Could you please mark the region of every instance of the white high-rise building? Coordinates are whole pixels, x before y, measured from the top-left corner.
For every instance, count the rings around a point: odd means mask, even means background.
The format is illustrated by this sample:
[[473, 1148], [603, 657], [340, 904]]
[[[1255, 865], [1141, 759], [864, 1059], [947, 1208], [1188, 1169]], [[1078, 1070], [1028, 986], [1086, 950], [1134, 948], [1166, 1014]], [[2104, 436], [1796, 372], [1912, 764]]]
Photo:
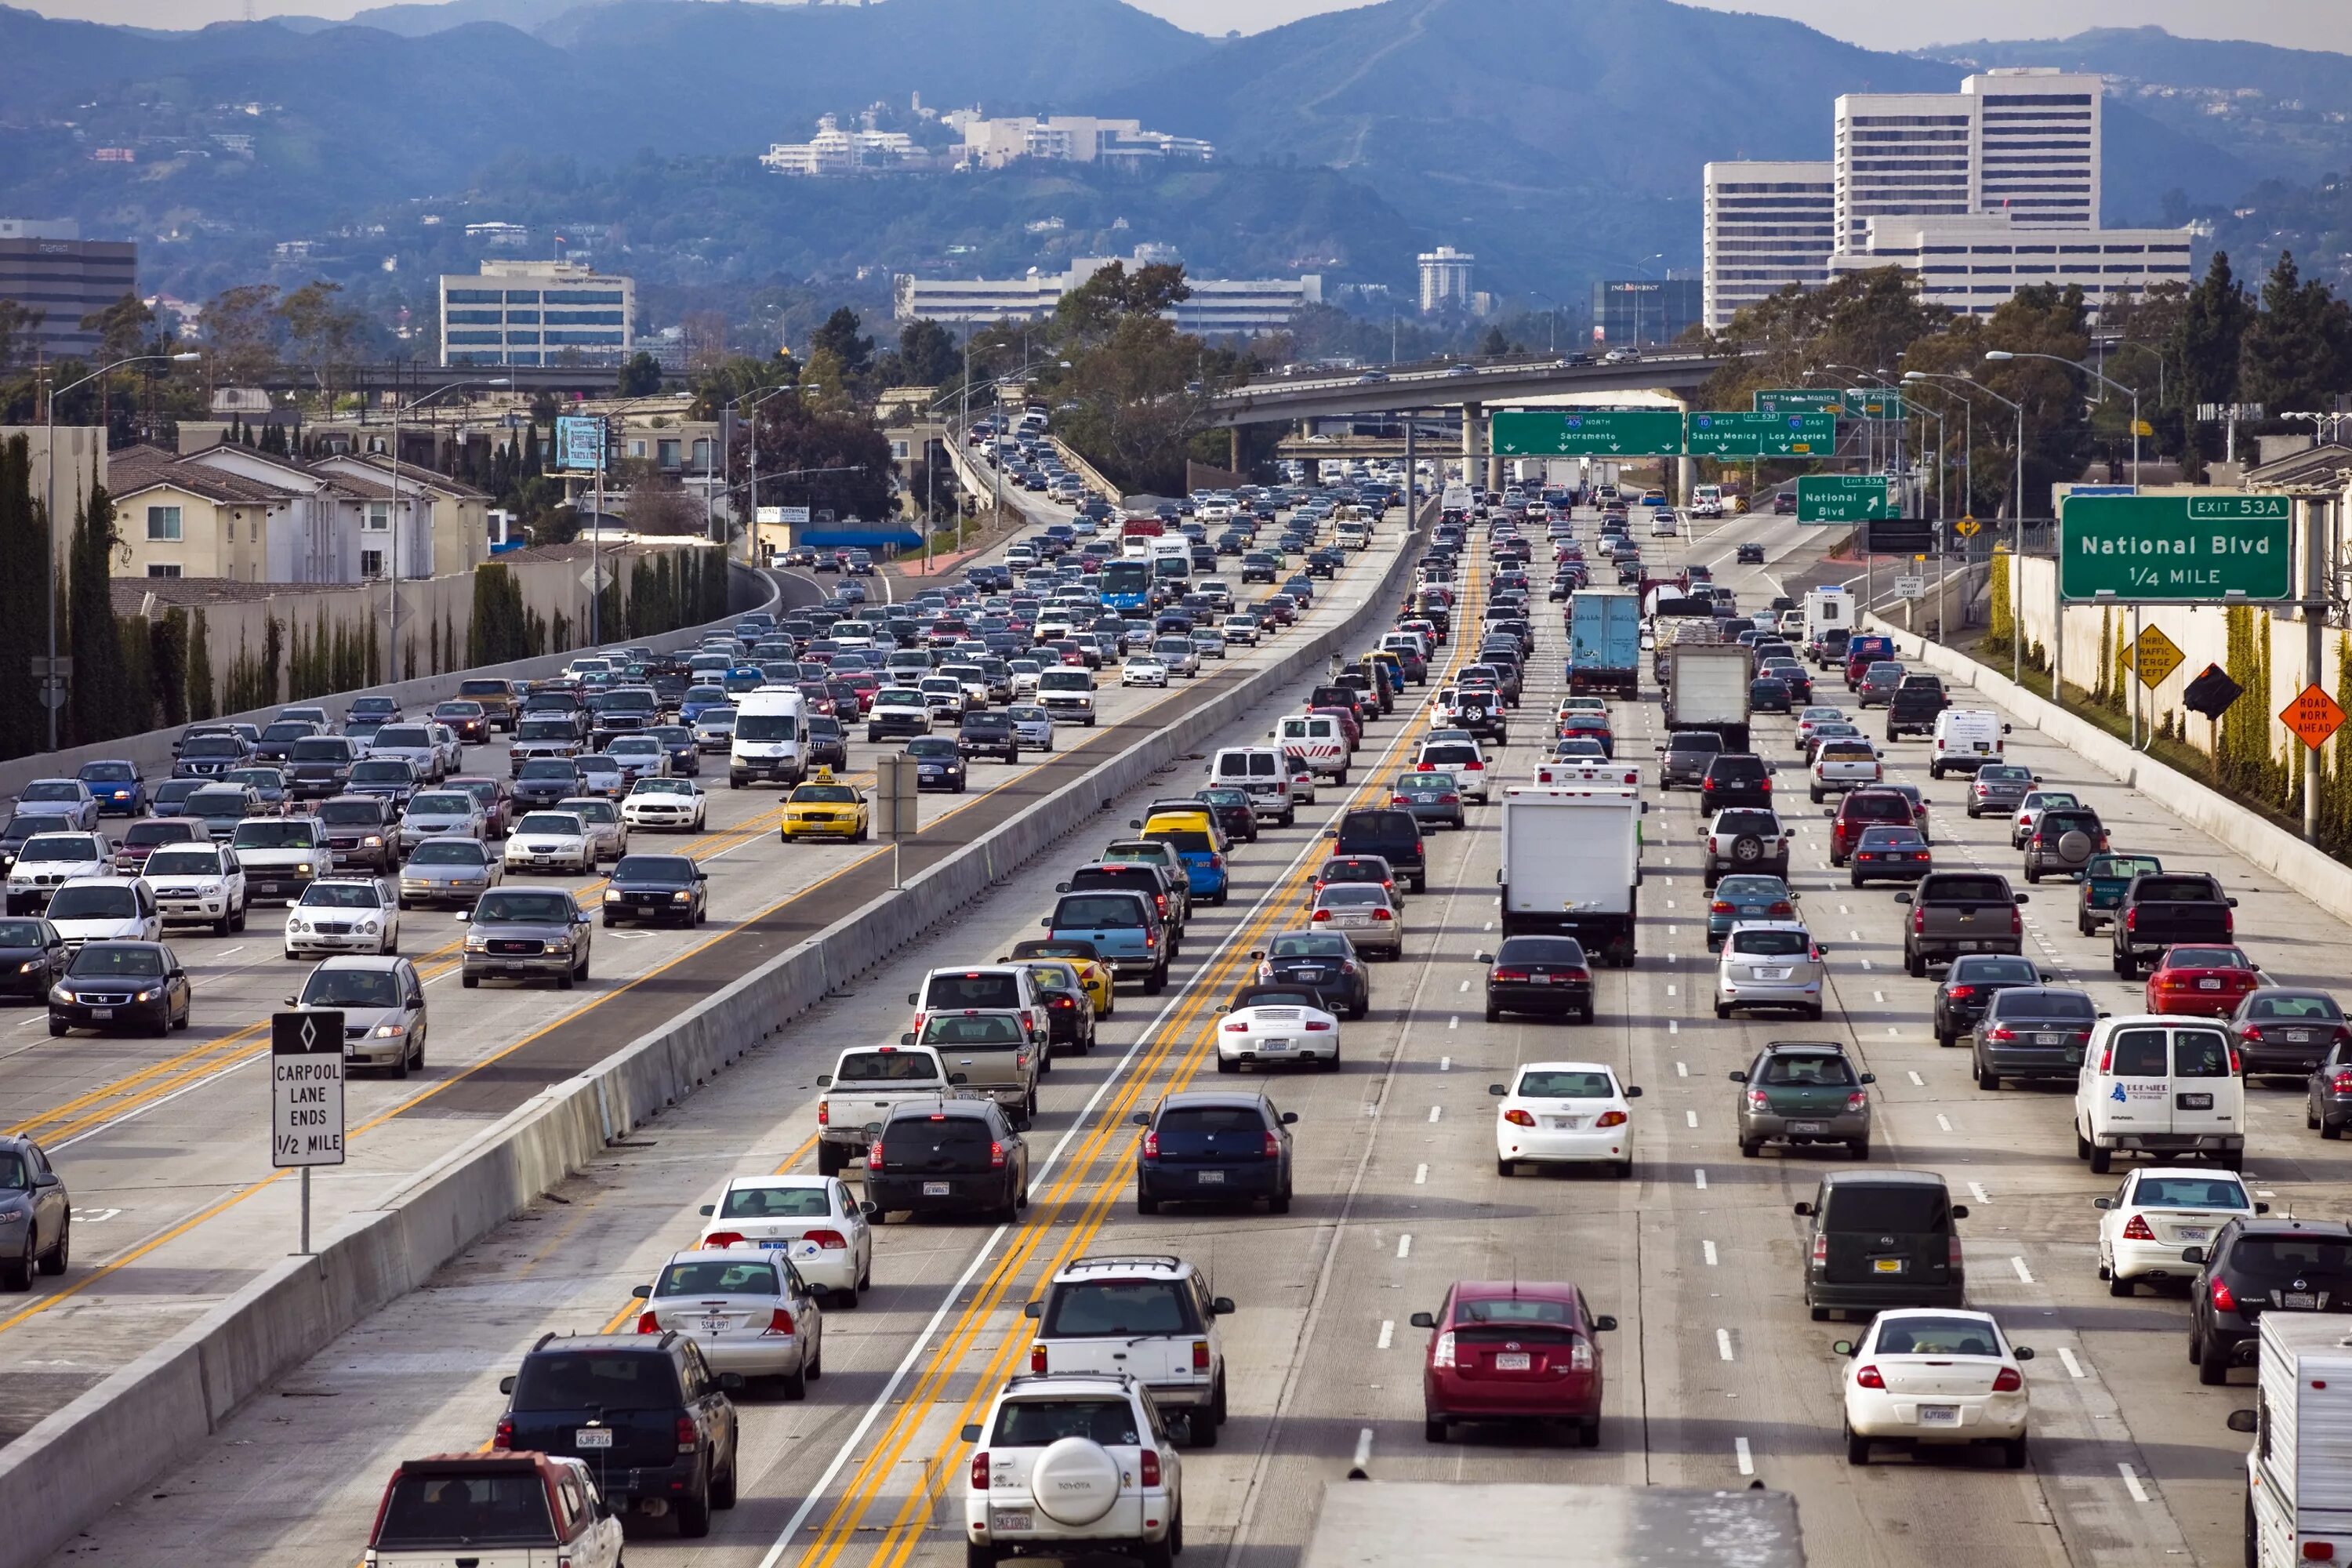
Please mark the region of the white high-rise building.
[[1827, 282], [1829, 260], [1837, 242], [1834, 165], [1827, 162], [1709, 162], [1704, 171], [1703, 317], [1709, 330], [1722, 330], [1738, 310], [1791, 285], [1811, 289]]
[[1441, 245], [1435, 251], [1418, 255], [1420, 279], [1420, 308], [1425, 314], [1451, 304], [1467, 310], [1473, 300], [1472, 277], [1475, 256], [1455, 250], [1451, 245]]
[[1979, 213], [2009, 213], [2018, 224], [2093, 229], [2100, 226], [2102, 77], [2093, 74], [2068, 74], [2052, 68], [2000, 68], [1966, 79], [1960, 91], [1976, 105], [1975, 206]]
[[1847, 94], [1835, 100], [1833, 184], [1837, 249], [1860, 249], [1873, 217], [1963, 216], [1974, 211], [1974, 102], [1958, 95], [1905, 94]]

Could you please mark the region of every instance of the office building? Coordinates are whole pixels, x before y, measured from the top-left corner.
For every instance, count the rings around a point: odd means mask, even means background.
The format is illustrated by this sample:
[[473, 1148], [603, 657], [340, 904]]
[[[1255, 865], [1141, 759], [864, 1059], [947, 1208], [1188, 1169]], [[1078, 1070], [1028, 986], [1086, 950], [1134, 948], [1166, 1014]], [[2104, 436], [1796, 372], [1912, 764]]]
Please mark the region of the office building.
[[1832, 276], [1893, 265], [1915, 279], [1922, 300], [1974, 315], [1988, 316], [2020, 288], [2081, 285], [2092, 311], [2161, 283], [2191, 283], [2191, 237], [2186, 229], [2059, 229], [2027, 224], [2009, 212], [1930, 220], [1873, 218], [1861, 247], [1830, 258]]
[[877, 131], [868, 125], [854, 131], [844, 131], [834, 114], [821, 116], [816, 132], [808, 143], [773, 143], [759, 161], [776, 173], [805, 176], [834, 176], [856, 174], [895, 173], [936, 166], [936, 162], [918, 147], [908, 133]]
[[1834, 150], [1839, 248], [1860, 249], [1872, 217], [1929, 219], [2007, 212], [2024, 224], [2091, 229], [2099, 226], [2100, 142], [2103, 78], [2040, 68], [2012, 68], [1969, 76], [1955, 94], [1847, 94], [1837, 99], [1834, 112]]
[[1704, 169], [1703, 318], [1709, 330], [1723, 330], [1738, 311], [1792, 285], [1810, 290], [1828, 280], [1828, 262], [1836, 242], [1834, 164], [1827, 162], [1709, 162]]
[[634, 283], [630, 278], [600, 274], [581, 262], [482, 261], [478, 274], [443, 275], [439, 280], [444, 365], [619, 364], [634, 349]]
[[[1131, 267], [1149, 264], [1143, 253], [1156, 248], [1145, 247], [1130, 258], [1085, 258], [1076, 259], [1065, 272], [1047, 273], [1033, 268], [1022, 278], [1008, 279], [932, 279], [902, 273], [894, 279], [894, 319], [902, 321], [923, 320], [950, 324], [984, 324], [1044, 319], [1053, 314], [1065, 293], [1084, 284], [1097, 271], [1119, 260]], [[1266, 332], [1284, 329], [1300, 308], [1323, 301], [1321, 275], [1309, 274], [1295, 279], [1186, 279], [1192, 294], [1168, 313], [1180, 331], [1205, 335]]]
[[135, 289], [137, 248], [135, 243], [82, 240], [73, 221], [0, 218], [0, 300], [24, 307], [37, 321], [20, 350], [26, 360], [89, 359], [99, 348], [99, 332], [81, 327], [82, 318], [100, 312]]
[[1472, 279], [1475, 256], [1455, 250], [1451, 245], [1442, 245], [1434, 251], [1418, 256], [1420, 280], [1420, 309], [1425, 314], [1447, 308], [1469, 310], [1474, 293]]
[[1701, 279], [1670, 275], [1664, 279], [1601, 280], [1593, 286], [1593, 342], [1607, 346], [1640, 346], [1671, 343], [1703, 318], [1704, 289]]
[[1070, 162], [1117, 167], [1139, 167], [1169, 161], [1209, 162], [1214, 155], [1213, 145], [1206, 141], [1142, 129], [1139, 121], [1084, 116], [1039, 116], [989, 119], [968, 110], [943, 115], [942, 122], [961, 132], [963, 141], [957, 156], [960, 168], [998, 168], [1023, 159]]

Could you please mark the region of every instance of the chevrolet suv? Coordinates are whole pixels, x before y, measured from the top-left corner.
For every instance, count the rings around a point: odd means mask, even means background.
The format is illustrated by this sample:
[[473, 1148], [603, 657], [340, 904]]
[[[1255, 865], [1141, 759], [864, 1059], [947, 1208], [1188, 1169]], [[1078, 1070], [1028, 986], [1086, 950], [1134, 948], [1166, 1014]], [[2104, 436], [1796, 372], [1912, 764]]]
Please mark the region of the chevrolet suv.
[[594, 1469], [606, 1501], [615, 1511], [677, 1516], [680, 1536], [698, 1539], [709, 1533], [711, 1511], [736, 1505], [740, 1418], [730, 1394], [745, 1385], [740, 1373], [713, 1372], [692, 1339], [673, 1330], [652, 1333], [540, 1337], [515, 1373], [499, 1381], [509, 1402], [494, 1430], [493, 1449], [584, 1458]]

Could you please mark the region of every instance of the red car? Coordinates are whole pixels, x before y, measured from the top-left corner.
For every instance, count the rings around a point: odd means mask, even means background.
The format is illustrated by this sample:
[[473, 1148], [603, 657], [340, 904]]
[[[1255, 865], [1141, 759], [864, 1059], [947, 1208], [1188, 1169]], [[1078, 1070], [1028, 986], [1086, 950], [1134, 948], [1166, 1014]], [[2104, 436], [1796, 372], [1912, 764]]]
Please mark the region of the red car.
[[2145, 986], [2146, 1011], [2151, 1014], [2191, 1015], [2227, 1019], [2233, 1015], [2242, 1000], [2263, 984], [2260, 972], [2250, 957], [2235, 945], [2180, 945], [2166, 949]]
[[1309, 715], [1328, 716], [1335, 720], [1347, 738], [1351, 752], [1362, 745], [1362, 729], [1356, 713], [1352, 708], [1334, 706], [1318, 706], [1307, 709]]
[[1864, 827], [1876, 826], [1915, 828], [1918, 826], [1911, 801], [1905, 795], [1890, 789], [1861, 788], [1848, 792], [1835, 809], [1823, 812], [1832, 819], [1830, 855], [1832, 867], [1843, 868], [1858, 844]]
[[1450, 1289], [1440, 1311], [1412, 1314], [1412, 1326], [1433, 1330], [1424, 1362], [1424, 1426], [1427, 1441], [1447, 1442], [1453, 1425], [1463, 1422], [1524, 1421], [1574, 1426], [1582, 1447], [1599, 1447], [1604, 1366], [1596, 1334], [1616, 1329], [1614, 1317], [1592, 1315], [1579, 1288], [1568, 1282], [1461, 1281]]

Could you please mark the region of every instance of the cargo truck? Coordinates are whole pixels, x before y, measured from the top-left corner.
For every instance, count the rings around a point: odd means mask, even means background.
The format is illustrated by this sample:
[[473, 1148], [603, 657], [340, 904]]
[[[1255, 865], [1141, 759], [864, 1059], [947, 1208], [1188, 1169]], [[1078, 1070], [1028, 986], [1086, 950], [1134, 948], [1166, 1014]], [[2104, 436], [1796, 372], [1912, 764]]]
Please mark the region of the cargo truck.
[[1646, 807], [1636, 791], [1618, 784], [1558, 786], [1511, 785], [1503, 792], [1500, 880], [1502, 934], [1559, 934], [1580, 939], [1594, 963], [1631, 968], [1636, 955], [1642, 816]]
[[1803, 604], [1803, 639], [1810, 642], [1830, 628], [1841, 628], [1851, 633], [1856, 622], [1854, 597], [1840, 586], [1809, 590]]
[[2231, 1413], [2229, 1426], [2257, 1437], [2246, 1458], [2248, 1490], [2244, 1519], [2244, 1559], [2247, 1568], [2285, 1568], [2306, 1562], [2344, 1562], [2352, 1555], [2352, 1315], [2265, 1310], [2260, 1317], [2257, 1406]]
[[1566, 669], [1570, 694], [1612, 693], [1629, 700], [1638, 697], [1642, 607], [1635, 594], [1622, 589], [1590, 589], [1572, 594], [1570, 602], [1570, 654]]
[[1664, 679], [1664, 716], [1668, 731], [1706, 730], [1722, 736], [1726, 752], [1746, 752], [1748, 748], [1750, 684], [1753, 662], [1748, 649], [1737, 644], [1689, 642], [1672, 647]]

